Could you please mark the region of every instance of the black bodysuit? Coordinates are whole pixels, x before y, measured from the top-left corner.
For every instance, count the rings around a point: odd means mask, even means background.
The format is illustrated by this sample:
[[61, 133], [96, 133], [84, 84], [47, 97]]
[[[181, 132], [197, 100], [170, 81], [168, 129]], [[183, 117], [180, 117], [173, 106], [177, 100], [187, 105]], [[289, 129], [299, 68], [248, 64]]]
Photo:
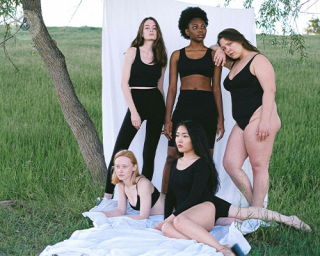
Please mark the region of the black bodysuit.
[[[155, 205], [158, 200], [160, 196], [160, 192], [158, 191], [156, 187], [154, 187], [154, 190], [151, 196], [152, 197], [151, 204], [151, 208]], [[136, 184], [137, 196], [136, 206], [131, 205], [130, 200], [129, 203], [132, 209], [139, 211], [140, 209], [140, 197], [138, 193], [138, 183], [142, 177], [140, 178], [139, 179]]]
[[225, 78], [224, 82], [224, 86], [226, 90], [230, 91], [232, 100], [232, 114], [234, 119], [241, 129], [244, 130], [248, 124], [250, 119], [255, 111], [262, 105], [262, 97], [264, 92], [261, 86], [257, 77], [250, 72], [250, 65], [256, 55], [255, 55], [239, 73], [231, 80], [229, 79], [229, 75]]
[[[184, 170], [178, 170], [176, 166], [178, 159], [175, 160], [172, 164], [165, 204], [165, 218], [169, 217], [172, 213], [176, 216], [188, 209], [194, 206], [207, 201], [212, 202], [215, 206], [216, 210], [215, 221], [220, 217], [228, 217], [228, 212], [231, 204], [217, 197], [212, 194], [208, 182], [211, 173], [209, 167], [205, 159], [200, 158]], [[174, 207], [176, 211], [173, 211]]]

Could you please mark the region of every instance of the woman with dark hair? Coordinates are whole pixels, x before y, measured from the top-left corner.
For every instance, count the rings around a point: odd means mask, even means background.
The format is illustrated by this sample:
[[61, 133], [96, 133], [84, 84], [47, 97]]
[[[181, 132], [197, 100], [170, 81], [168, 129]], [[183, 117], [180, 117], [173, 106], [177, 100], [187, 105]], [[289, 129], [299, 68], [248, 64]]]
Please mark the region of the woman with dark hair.
[[[275, 94], [276, 90], [274, 69], [268, 59], [257, 50], [241, 33], [234, 29], [228, 28], [219, 33], [218, 38], [218, 43], [224, 51], [228, 57], [225, 66], [231, 71], [224, 81], [224, 87], [231, 93], [232, 103], [232, 113], [236, 123], [229, 137], [224, 156], [223, 163], [225, 169], [237, 187], [244, 195], [250, 206], [263, 206], [263, 202], [269, 187], [269, 176], [268, 169], [274, 141], [276, 134], [281, 126], [281, 122], [277, 112], [277, 107], [275, 101]], [[251, 185], [249, 178], [242, 169], [243, 164], [248, 156], [253, 170], [253, 188]]]
[[[164, 129], [164, 135], [169, 139], [166, 163], [164, 167], [162, 185], [162, 193], [166, 193], [171, 164], [179, 156], [174, 145], [174, 140], [175, 134], [171, 134], [176, 128], [177, 123], [183, 120], [192, 119], [197, 120], [202, 126], [206, 134], [207, 139], [212, 155], [216, 136], [218, 135], [217, 142], [223, 137], [224, 131], [224, 122], [220, 84], [221, 73], [222, 67], [216, 66], [215, 61], [218, 63], [225, 54], [222, 51], [220, 57], [215, 57], [215, 52], [205, 46], [203, 42], [207, 32], [208, 19], [206, 13], [198, 7], [189, 7], [181, 13], [179, 21], [179, 27], [181, 34], [185, 39], [190, 40], [190, 44], [186, 47], [175, 51], [171, 54], [170, 64], [169, 85], [166, 103], [166, 111]], [[172, 113], [177, 91], [177, 85], [178, 75], [179, 73], [181, 84], [179, 98], [173, 114]]]
[[105, 193], [105, 198], [111, 199], [114, 187], [111, 181], [113, 162], [114, 156], [119, 150], [128, 148], [144, 120], [147, 120], [146, 130], [146, 134], [143, 152], [143, 163], [142, 174], [151, 181], [154, 169], [154, 160], [157, 147], [160, 137], [165, 115], [165, 108], [163, 86], [164, 75], [167, 62], [166, 50], [158, 22], [153, 17], [147, 17], [141, 22], [137, 36], [132, 43], [130, 48], [126, 52], [122, 71], [121, 86], [125, 99], [128, 105], [128, 109], [117, 138], [108, 168], [107, 179]]
[[284, 216], [277, 212], [258, 207], [241, 208], [233, 205], [215, 196], [214, 195], [219, 186], [218, 175], [211, 156], [205, 133], [200, 125], [191, 121], [184, 121], [177, 125], [175, 140], [178, 151], [183, 154], [183, 157], [175, 160], [172, 164], [167, 195], [165, 201], [165, 220], [154, 227], [162, 232], [165, 236], [173, 238], [184, 239], [192, 239], [213, 247], [219, 252], [221, 252], [225, 255], [235, 255], [230, 251], [230, 247], [223, 246], [209, 233], [213, 228], [215, 224], [219, 225], [223, 225], [223, 218], [232, 218], [242, 220], [252, 218], [280, 222], [298, 229], [302, 228], [311, 231], [310, 227], [295, 216]]
[[[126, 216], [135, 219], [147, 219], [151, 215], [162, 215], [164, 210], [164, 197], [151, 182], [139, 173], [137, 159], [131, 150], [121, 150], [114, 156], [114, 171], [112, 175], [112, 182], [114, 185], [118, 184], [117, 188], [118, 190], [118, 200], [117, 209], [102, 212], [108, 217]], [[127, 207], [127, 201], [134, 210], [140, 211], [140, 215], [125, 215]]]

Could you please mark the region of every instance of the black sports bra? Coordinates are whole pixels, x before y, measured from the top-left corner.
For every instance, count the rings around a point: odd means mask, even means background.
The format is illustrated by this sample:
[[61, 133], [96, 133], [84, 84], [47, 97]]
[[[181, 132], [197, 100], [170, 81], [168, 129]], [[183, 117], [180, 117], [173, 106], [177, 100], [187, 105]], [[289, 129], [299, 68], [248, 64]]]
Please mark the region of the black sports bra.
[[[160, 196], [160, 192], [158, 191], [156, 187], [154, 187], [154, 190], [151, 196], [152, 197], [151, 204], [151, 208], [155, 205], [158, 200]], [[143, 177], [139, 178], [139, 179], [136, 184], [137, 196], [137, 201], [136, 206], [131, 205], [130, 200], [129, 203], [132, 209], [139, 211], [140, 209], [140, 197], [138, 193], [138, 183], [141, 179], [141, 178], [145, 178]]]
[[178, 71], [180, 75], [180, 79], [186, 76], [197, 74], [203, 75], [203, 76], [211, 78], [213, 77], [214, 64], [212, 58], [212, 49], [208, 48], [206, 53], [202, 58], [198, 59], [191, 59], [187, 57], [185, 52], [185, 48], [180, 49], [180, 54], [177, 67]]
[[129, 87], [157, 87], [158, 85], [158, 81], [160, 78], [162, 73], [162, 69], [160, 65], [158, 64], [151, 65], [145, 64], [141, 59], [139, 46], [135, 48], [137, 49], [135, 59], [131, 67], [131, 70], [129, 82]]

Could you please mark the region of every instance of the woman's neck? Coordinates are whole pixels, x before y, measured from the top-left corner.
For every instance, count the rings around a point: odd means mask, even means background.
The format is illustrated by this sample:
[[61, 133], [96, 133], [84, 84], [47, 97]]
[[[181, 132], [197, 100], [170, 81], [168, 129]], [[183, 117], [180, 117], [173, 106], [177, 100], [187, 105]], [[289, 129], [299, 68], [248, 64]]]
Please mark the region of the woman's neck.
[[121, 181], [123, 182], [125, 187], [129, 188], [129, 187], [133, 186], [131, 182], [131, 178], [126, 179]]
[[183, 158], [186, 160], [190, 160], [192, 159], [199, 158], [199, 156], [195, 153], [193, 149], [187, 152], [184, 152]]
[[152, 52], [152, 46], [154, 41], [149, 41], [145, 40], [144, 43], [140, 48], [145, 52]]
[[194, 49], [192, 50], [197, 50], [201, 49], [206, 48], [203, 42], [204, 41], [198, 42], [194, 41], [190, 41], [189, 48]]
[[252, 54], [253, 52], [246, 49], [243, 49], [241, 55], [239, 56], [239, 60], [243, 60], [244, 59], [248, 56]]

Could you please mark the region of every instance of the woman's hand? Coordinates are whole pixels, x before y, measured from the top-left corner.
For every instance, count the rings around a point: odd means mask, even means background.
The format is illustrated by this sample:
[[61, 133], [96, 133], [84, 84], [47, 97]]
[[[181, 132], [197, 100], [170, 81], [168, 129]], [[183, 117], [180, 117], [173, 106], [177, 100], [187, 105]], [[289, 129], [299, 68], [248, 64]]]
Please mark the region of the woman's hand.
[[158, 231], [162, 231], [162, 227], [166, 222], [166, 220], [163, 221], [157, 224], [154, 228], [155, 229], [160, 230]]
[[224, 66], [226, 63], [226, 56], [225, 52], [220, 48], [222, 47], [217, 47], [214, 57], [214, 61], [216, 66], [220, 66], [218, 65]]
[[217, 135], [219, 135], [219, 136], [216, 141], [219, 142], [217, 141], [221, 140], [224, 135], [225, 131], [224, 125], [224, 121], [222, 120], [218, 122], [217, 127]]
[[256, 130], [256, 134], [258, 142], [259, 141], [264, 141], [270, 134], [270, 126], [269, 122], [264, 121], [260, 121], [260, 122]]
[[172, 123], [171, 118], [170, 120], [166, 120], [164, 126], [164, 130], [163, 132], [165, 136], [166, 136], [168, 140], [171, 140], [172, 138]]
[[131, 113], [131, 121], [133, 126], [138, 130], [140, 129], [141, 124], [141, 120], [140, 116], [138, 112], [134, 112], [136, 113]]

